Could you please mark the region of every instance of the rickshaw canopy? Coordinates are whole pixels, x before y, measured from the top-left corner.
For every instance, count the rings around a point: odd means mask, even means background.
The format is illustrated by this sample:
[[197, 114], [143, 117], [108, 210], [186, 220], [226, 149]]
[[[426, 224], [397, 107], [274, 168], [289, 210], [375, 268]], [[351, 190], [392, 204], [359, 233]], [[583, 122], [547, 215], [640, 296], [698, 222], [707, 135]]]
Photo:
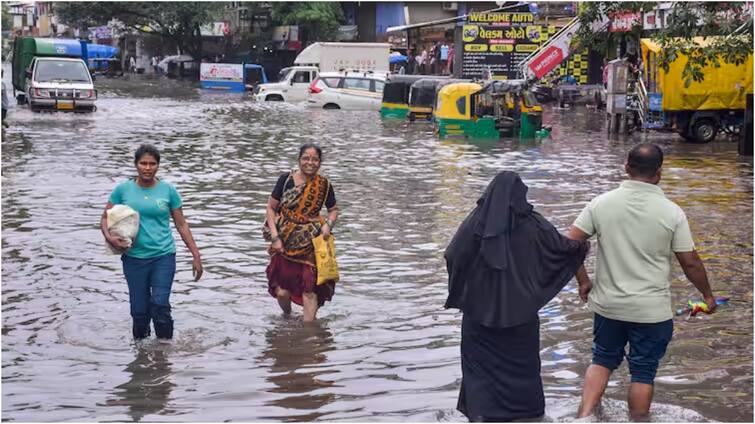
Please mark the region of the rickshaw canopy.
[[436, 94], [438, 86], [449, 79], [446, 77], [437, 77], [435, 78], [424, 78], [417, 81], [412, 84], [409, 99], [410, 106], [415, 106], [433, 108], [436, 100]]
[[477, 83], [461, 82], [463, 83], [453, 83], [446, 85], [438, 92], [437, 101], [437, 105], [435, 113], [437, 119], [456, 119], [467, 120], [471, 119], [471, 114], [470, 99], [471, 95], [481, 90], [482, 86]]

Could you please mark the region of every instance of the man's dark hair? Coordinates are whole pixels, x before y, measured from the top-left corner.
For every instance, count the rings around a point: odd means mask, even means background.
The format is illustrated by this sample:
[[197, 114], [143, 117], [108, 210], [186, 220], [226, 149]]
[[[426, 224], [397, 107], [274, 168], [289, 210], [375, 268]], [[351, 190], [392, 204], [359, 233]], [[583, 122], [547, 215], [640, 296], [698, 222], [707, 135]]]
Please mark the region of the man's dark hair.
[[663, 162], [663, 151], [658, 145], [650, 143], [642, 143], [637, 145], [629, 151], [627, 159], [627, 165], [630, 175], [641, 177], [653, 177], [661, 166]]
[[134, 163], [137, 164], [142, 157], [146, 154], [153, 156], [158, 164], [160, 163], [160, 154], [158, 149], [154, 146], [150, 144], [142, 144], [136, 151], [134, 157]]

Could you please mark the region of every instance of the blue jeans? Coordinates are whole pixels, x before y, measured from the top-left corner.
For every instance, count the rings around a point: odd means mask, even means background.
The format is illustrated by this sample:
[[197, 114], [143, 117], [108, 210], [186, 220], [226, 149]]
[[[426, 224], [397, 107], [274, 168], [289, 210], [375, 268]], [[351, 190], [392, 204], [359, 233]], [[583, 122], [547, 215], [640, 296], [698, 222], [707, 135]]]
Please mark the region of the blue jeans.
[[150, 320], [154, 322], [155, 332], [158, 338], [170, 339], [173, 335], [173, 324], [169, 299], [176, 268], [175, 253], [151, 258], [141, 259], [122, 255], [123, 271], [128, 284], [130, 303], [130, 311], [133, 321], [133, 335], [135, 339], [142, 339], [150, 336]]
[[[663, 358], [673, 333], [673, 321], [669, 320], [657, 323], [637, 323], [615, 320], [604, 317], [596, 313], [594, 320], [593, 358], [592, 363], [602, 366], [612, 371], [620, 365], [624, 356], [627, 356], [631, 377], [631, 382], [653, 385], [659, 362]], [[625, 354], [625, 347], [628, 342], [630, 347], [629, 354]]]

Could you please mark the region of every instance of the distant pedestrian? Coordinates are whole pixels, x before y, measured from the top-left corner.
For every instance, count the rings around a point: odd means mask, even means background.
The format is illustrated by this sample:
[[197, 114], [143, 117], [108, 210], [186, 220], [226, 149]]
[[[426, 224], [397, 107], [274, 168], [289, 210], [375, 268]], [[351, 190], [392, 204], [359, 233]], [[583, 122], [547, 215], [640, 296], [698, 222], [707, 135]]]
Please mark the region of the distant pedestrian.
[[6, 120], [7, 112], [9, 106], [9, 102], [7, 98], [6, 85], [4, 79], [4, 71], [0, 75], [0, 79], [2, 79], [1, 98], [2, 96], [2, 125], [5, 129], [10, 126]]
[[[182, 199], [174, 186], [156, 177], [160, 161], [160, 153], [154, 146], [145, 144], [136, 149], [134, 163], [138, 176], [119, 184], [111, 194], [101, 218], [101, 229], [106, 241], [117, 250], [125, 251], [121, 257], [124, 273], [128, 286], [133, 337], [137, 340], [150, 336], [150, 321], [153, 322], [156, 335], [158, 339], [172, 339], [174, 326], [169, 299], [176, 269], [176, 247], [170, 227], [171, 216], [180, 235], [193, 257], [192, 268], [196, 282], [202, 277], [203, 269], [200, 254], [182, 210]], [[131, 248], [124, 240], [110, 234], [107, 224], [107, 211], [117, 204], [127, 205], [139, 213], [139, 230]]]
[[158, 57], [159, 56], [153, 56], [151, 59], [151, 63], [155, 75], [159, 75], [159, 69], [158, 62], [159, 64]]
[[441, 67], [440, 69], [441, 61], [441, 42], [436, 42], [433, 48], [433, 60], [434, 64], [432, 72], [435, 76], [441, 74]]
[[136, 73], [137, 68], [136, 65], [136, 61], [134, 57], [132, 55], [129, 59], [129, 69], [131, 73]]
[[449, 49], [448, 45], [445, 41], [440, 47], [440, 61], [439, 63], [440, 71], [439, 73], [443, 75], [447, 74], [448, 67]]
[[449, 48], [448, 55], [447, 68], [447, 72], [448, 76], [453, 74], [453, 69], [455, 57], [455, 47], [453, 43], [452, 43]]
[[[583, 266], [577, 273], [580, 297], [594, 314], [592, 363], [586, 371], [578, 417], [590, 416], [603, 395], [611, 374], [626, 356], [631, 377], [628, 395], [629, 412], [633, 421], [647, 419], [654, 392], [654, 381], [659, 364], [672, 337], [673, 329], [669, 276], [671, 269], [671, 258], [675, 255], [687, 277], [702, 295], [710, 311], [715, 310], [716, 304], [704, 266], [696, 251], [686, 215], [679, 206], [667, 198], [660, 187], [663, 153], [659, 146], [643, 142], [631, 149], [625, 163], [625, 170], [629, 177], [618, 188], [594, 198], [583, 210], [569, 229], [568, 238], [584, 241], [596, 234], [598, 242], [596, 281], [594, 287]], [[629, 353], [624, 352], [628, 342]]]
[[421, 59], [422, 67], [422, 74], [428, 74], [429, 70], [429, 55], [426, 45], [422, 50], [421, 55], [422, 61]]
[[608, 64], [609, 62], [607, 58], [604, 58], [603, 62], [602, 81], [604, 86], [607, 90], [608, 76], [608, 72], [609, 68]]

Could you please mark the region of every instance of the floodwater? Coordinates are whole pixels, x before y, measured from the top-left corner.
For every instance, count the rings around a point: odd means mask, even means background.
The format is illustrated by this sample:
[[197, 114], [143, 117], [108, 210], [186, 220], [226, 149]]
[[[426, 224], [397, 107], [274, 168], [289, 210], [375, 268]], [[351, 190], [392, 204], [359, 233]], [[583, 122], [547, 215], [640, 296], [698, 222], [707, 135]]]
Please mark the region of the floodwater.
[[[243, 95], [203, 93], [188, 83], [140, 78], [132, 80], [99, 80], [99, 111], [90, 115], [34, 114], [23, 108], [11, 109], [11, 126], [2, 136], [2, 419], [9, 421], [464, 421], [455, 408], [461, 374], [459, 361], [460, 313], [443, 309], [447, 279], [442, 251], [488, 182], [501, 170], [516, 170], [530, 187], [529, 198], [538, 210], [564, 231], [590, 198], [619, 185], [625, 153], [639, 138], [608, 140], [600, 113], [581, 107], [565, 110], [546, 108], [545, 121], [554, 126], [552, 138], [542, 141], [437, 141], [428, 125], [380, 121], [377, 112], [322, 111], [291, 104], [258, 104]], [[707, 145], [684, 144], [676, 135], [651, 135], [666, 151], [662, 189], [685, 209], [715, 292], [733, 299], [716, 314], [688, 321], [675, 319], [675, 335], [658, 374], [652, 421], [753, 421], [753, 161], [737, 156], [735, 143], [723, 140]], [[164, 153], [159, 176], [175, 184], [184, 198], [184, 210], [203, 256], [205, 275], [199, 282], [192, 282], [190, 256], [177, 235], [178, 269], [171, 299], [177, 331], [172, 344], [149, 342], [136, 346], [131, 339], [127, 289], [118, 256], [106, 255], [98, 219], [115, 184], [134, 174], [131, 155], [141, 142], [155, 143]], [[333, 300], [320, 310], [317, 324], [302, 324], [300, 309], [291, 320], [282, 318], [276, 301], [267, 294], [265, 273], [267, 257], [260, 229], [267, 199], [279, 173], [294, 168], [298, 146], [305, 142], [317, 142], [325, 149], [322, 173], [332, 179], [342, 214], [335, 232], [342, 277]], [[547, 421], [569, 421], [576, 414], [583, 375], [590, 359], [592, 316], [578, 300], [574, 281], [541, 311], [541, 351]], [[629, 377], [625, 364], [613, 375], [599, 420], [627, 421], [625, 395]], [[698, 293], [676, 265], [673, 270], [673, 302], [680, 306]], [[587, 264], [592, 273], [595, 261], [593, 253]]]

